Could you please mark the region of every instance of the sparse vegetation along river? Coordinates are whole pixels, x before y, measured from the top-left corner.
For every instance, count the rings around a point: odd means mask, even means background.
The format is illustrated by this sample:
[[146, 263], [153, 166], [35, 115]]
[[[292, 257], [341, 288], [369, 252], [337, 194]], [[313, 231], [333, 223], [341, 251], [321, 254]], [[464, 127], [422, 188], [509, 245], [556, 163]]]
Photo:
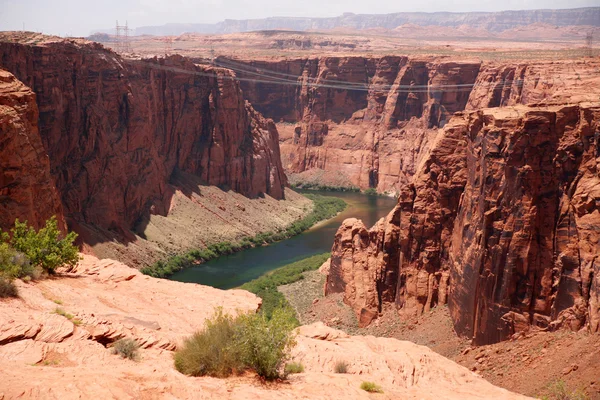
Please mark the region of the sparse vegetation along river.
[[193, 282], [224, 289], [234, 288], [260, 276], [264, 273], [310, 256], [330, 251], [333, 243], [335, 233], [344, 219], [354, 217], [362, 220], [369, 227], [386, 214], [395, 206], [396, 200], [388, 197], [370, 196], [354, 192], [321, 192], [309, 191], [313, 193], [342, 198], [348, 205], [345, 210], [335, 217], [320, 223], [301, 234], [288, 239], [265, 246], [252, 248], [214, 259], [200, 265], [182, 270], [172, 275], [170, 279], [183, 282]]

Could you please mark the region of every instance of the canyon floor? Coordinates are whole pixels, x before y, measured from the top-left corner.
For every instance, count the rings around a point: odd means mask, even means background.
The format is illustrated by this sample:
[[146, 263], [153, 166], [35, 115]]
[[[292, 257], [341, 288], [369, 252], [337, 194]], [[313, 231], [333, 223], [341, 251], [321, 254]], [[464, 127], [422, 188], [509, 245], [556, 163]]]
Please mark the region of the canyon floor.
[[[28, 283], [17, 281], [20, 298], [0, 301], [0, 399], [22, 398], [71, 399], [77, 398], [154, 399], [162, 398], [185, 399], [233, 399], [274, 398], [336, 399], [342, 397], [352, 399], [380, 398], [435, 399], [439, 398], [472, 399], [520, 399], [525, 397], [494, 386], [476, 374], [427, 348], [410, 342], [370, 336], [351, 336], [317, 322], [297, 329], [297, 342], [292, 358], [305, 364], [306, 372], [293, 375], [286, 381], [265, 384], [251, 374], [226, 379], [186, 377], [173, 368], [172, 352], [182, 339], [200, 328], [217, 306], [230, 313], [256, 310], [260, 304], [260, 298], [241, 290], [223, 291], [208, 287], [151, 278], [119, 262], [85, 256], [74, 271], [61, 273], [50, 279]], [[140, 360], [136, 362], [113, 355], [108, 346], [121, 337], [133, 337], [142, 347]], [[362, 381], [375, 381], [383, 388], [383, 394], [370, 394], [358, 388]], [[334, 364], [342, 359], [349, 364], [348, 374], [333, 374]]]
[[564, 382], [567, 390], [585, 392], [590, 400], [600, 399], [600, 380], [597, 372], [600, 359], [600, 336], [585, 331], [575, 332], [564, 330], [555, 332], [533, 331], [516, 336], [511, 340], [490, 345], [473, 347], [470, 340], [458, 336], [454, 331], [451, 318], [446, 306], [436, 307], [417, 318], [408, 321], [401, 319], [392, 307], [383, 310], [379, 318], [366, 328], [359, 328], [355, 312], [344, 303], [341, 294], [322, 296], [326, 276], [318, 271], [304, 272], [304, 279], [279, 288], [298, 313], [301, 324], [308, 324], [321, 320], [326, 325], [353, 335], [371, 335], [409, 341], [427, 347], [465, 367], [496, 385], [528, 396], [539, 397], [551, 394], [553, 390], [552, 386]]

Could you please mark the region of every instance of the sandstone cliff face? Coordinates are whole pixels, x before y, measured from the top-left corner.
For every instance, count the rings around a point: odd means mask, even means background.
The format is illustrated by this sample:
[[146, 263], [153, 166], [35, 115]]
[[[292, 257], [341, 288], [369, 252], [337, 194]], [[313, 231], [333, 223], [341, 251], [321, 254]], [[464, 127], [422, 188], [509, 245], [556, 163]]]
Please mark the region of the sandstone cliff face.
[[455, 112], [490, 107], [542, 104], [558, 104], [597, 101], [591, 88], [600, 86], [597, 70], [600, 66], [597, 61], [555, 62], [524, 62], [506, 63], [470, 61], [453, 62], [446, 59], [387, 56], [382, 58], [362, 57], [324, 57], [320, 58], [266, 61], [237, 61], [221, 59], [222, 64], [232, 68], [240, 79], [244, 94], [257, 109], [267, 116], [279, 121], [283, 164], [293, 182], [311, 182], [341, 186], [374, 187], [380, 192], [400, 193], [403, 185], [409, 183], [438, 129], [444, 126]]
[[456, 115], [432, 142], [430, 151], [419, 166], [412, 184], [405, 187], [394, 210], [369, 231], [360, 221], [347, 220], [336, 235], [326, 289], [326, 293], [343, 292], [345, 300], [355, 309], [363, 325], [369, 323], [385, 304], [395, 304], [401, 314], [411, 315], [419, 314], [438, 304], [448, 304], [458, 333], [471, 337], [479, 344], [496, 342], [533, 326], [542, 328], [566, 326], [576, 330], [586, 325], [593, 332], [599, 331], [600, 265], [598, 261], [600, 238], [597, 228], [600, 216], [600, 185], [598, 162], [600, 144], [600, 106], [588, 103], [577, 106], [522, 107], [479, 110]]
[[50, 171], [60, 195], [66, 218], [75, 230], [95, 232], [87, 237], [87, 241], [104, 240], [103, 236], [133, 238], [129, 230], [151, 213], [164, 215], [168, 210], [173, 191], [168, 185], [173, 172], [181, 171], [197, 176], [203, 183], [232, 189], [249, 197], [255, 197], [264, 193], [281, 200], [286, 179], [280, 164], [277, 131], [273, 123], [263, 118], [244, 101], [239, 87], [229, 70], [198, 66], [183, 57], [137, 61], [123, 59], [98, 45], [74, 41], [53, 40], [43, 36], [40, 44], [24, 44], [8, 41], [0, 42], [0, 65], [13, 73], [36, 92], [39, 111], [39, 129], [43, 145], [50, 159]]
[[34, 93], [8, 72], [0, 70], [0, 154], [7, 155], [0, 158], [0, 228], [5, 230], [14, 225], [14, 220], [28, 221], [37, 228], [43, 227], [43, 222], [53, 216], [57, 217], [61, 230], [66, 228], [61, 203], [50, 173], [49, 161], [42, 144], [38, 129], [38, 110]]

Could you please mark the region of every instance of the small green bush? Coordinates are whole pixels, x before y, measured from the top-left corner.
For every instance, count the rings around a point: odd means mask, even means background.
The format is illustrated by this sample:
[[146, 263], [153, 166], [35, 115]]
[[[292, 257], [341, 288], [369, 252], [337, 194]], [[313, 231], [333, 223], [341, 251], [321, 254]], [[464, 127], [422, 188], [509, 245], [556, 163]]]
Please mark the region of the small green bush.
[[185, 340], [183, 345], [174, 355], [175, 368], [180, 372], [187, 375], [196, 376], [202, 376], [206, 375], [218, 377], [226, 377], [232, 374], [240, 366], [232, 346], [234, 334], [234, 325], [235, 319], [229, 315], [223, 314], [222, 309], [219, 308], [211, 318], [206, 321], [205, 328], [201, 331], [197, 332], [191, 337]]
[[237, 350], [239, 359], [244, 366], [253, 370], [261, 377], [267, 380], [272, 380], [282, 377], [281, 372], [282, 367], [290, 357], [291, 350], [296, 343], [292, 332], [296, 325], [293, 322], [294, 317], [290, 308], [280, 308], [273, 311], [270, 320], [264, 313], [240, 315], [237, 319], [234, 342]]
[[334, 367], [334, 372], [340, 374], [346, 374], [348, 371], [348, 363], [345, 361], [337, 361]]
[[269, 320], [264, 314], [242, 314], [234, 318], [218, 310], [213, 317], [207, 320], [205, 328], [186, 340], [181, 348], [175, 353], [174, 360], [175, 368], [186, 375], [200, 376], [207, 375], [221, 377], [226, 377], [237, 371], [252, 369], [261, 377], [267, 380], [273, 380], [285, 376], [282, 370], [285, 363], [289, 360], [291, 350], [295, 343], [293, 332], [294, 326], [290, 321], [289, 310], [283, 308], [274, 311], [272, 316]]
[[[17, 251], [7, 243], [0, 243], [0, 274], [9, 279], [22, 278], [28, 276], [30, 277], [34, 275], [34, 269], [31, 265], [26, 255]], [[2, 237], [8, 240], [8, 237], [5, 233]]]
[[570, 390], [564, 380], [557, 380], [552, 382], [546, 387], [545, 391], [545, 395], [541, 396], [541, 400], [588, 400], [589, 398], [582, 389]]
[[120, 355], [123, 358], [129, 359], [135, 361], [139, 361], [139, 345], [134, 339], [128, 338], [123, 338], [114, 342], [112, 349], [112, 353]]
[[12, 230], [12, 237], [8, 242], [8, 235], [3, 234], [4, 241], [9, 243], [13, 249], [24, 254], [26, 256], [33, 267], [39, 267], [49, 273], [53, 273], [55, 269], [61, 266], [75, 266], [79, 259], [78, 248], [72, 244], [77, 237], [76, 233], [71, 232], [61, 239], [62, 235], [58, 228], [57, 219], [53, 217], [47, 220], [45, 226], [36, 232], [34, 228], [27, 225], [27, 221], [21, 222], [17, 219]]
[[361, 383], [360, 388], [368, 392], [375, 393], [383, 393], [383, 391], [381, 387], [375, 383], [373, 382], [365, 381]]
[[18, 297], [18, 291], [12, 280], [6, 277], [0, 275], [0, 298], [17, 297]]
[[374, 196], [378, 194], [376, 189], [374, 188], [369, 188], [365, 190], [364, 190], [363, 194], [371, 196]]
[[304, 367], [302, 363], [298, 362], [292, 362], [287, 364], [286, 363], [284, 370], [285, 375], [303, 373], [304, 371]]

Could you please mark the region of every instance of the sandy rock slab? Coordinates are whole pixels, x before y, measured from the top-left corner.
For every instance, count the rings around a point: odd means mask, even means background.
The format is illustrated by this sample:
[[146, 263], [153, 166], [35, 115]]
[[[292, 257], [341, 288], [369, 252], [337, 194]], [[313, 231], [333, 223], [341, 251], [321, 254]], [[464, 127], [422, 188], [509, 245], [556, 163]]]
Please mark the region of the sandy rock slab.
[[[183, 338], [200, 329], [217, 306], [231, 313], [258, 309], [261, 300], [250, 293], [239, 290], [223, 291], [199, 285], [174, 282], [147, 277], [121, 263], [86, 256], [76, 269], [52, 279], [27, 284], [18, 282], [21, 298], [0, 302], [0, 399], [77, 399], [86, 398], [121, 399], [338, 399], [342, 396], [349, 399], [377, 398], [386, 399], [435, 399], [444, 398], [467, 399], [520, 399], [524, 397], [494, 386], [477, 375], [424, 347], [393, 339], [348, 335], [319, 323], [298, 328], [293, 358], [303, 363], [307, 372], [291, 376], [287, 382], [263, 384], [251, 374], [227, 379], [186, 377], [173, 368], [173, 351]], [[136, 362], [113, 355], [108, 347], [120, 337], [132, 337], [142, 345], [140, 360]], [[370, 394], [360, 389], [362, 381], [374, 381], [382, 387], [383, 394]], [[335, 362], [345, 360], [349, 366], [347, 374], [334, 374]]]

